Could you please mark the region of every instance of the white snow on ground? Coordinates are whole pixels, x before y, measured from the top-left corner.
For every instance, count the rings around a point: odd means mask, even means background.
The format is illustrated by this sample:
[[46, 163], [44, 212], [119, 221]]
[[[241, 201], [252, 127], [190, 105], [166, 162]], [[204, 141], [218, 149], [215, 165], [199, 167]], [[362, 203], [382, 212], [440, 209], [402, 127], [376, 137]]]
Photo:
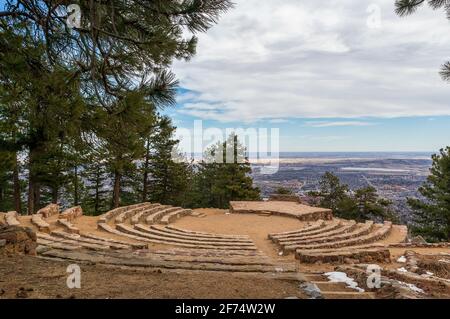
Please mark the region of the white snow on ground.
[[448, 263], [450, 263], [450, 260], [442, 259], [440, 259], [439, 262]]
[[398, 258], [397, 261], [397, 262], [402, 263], [406, 263], [407, 260], [405, 256], [402, 256]]
[[348, 277], [346, 273], [342, 272], [328, 272], [323, 275], [327, 276], [330, 282], [341, 282], [346, 284], [347, 286], [360, 292], [364, 292], [364, 289], [358, 287], [358, 285], [353, 279]]
[[434, 275], [434, 273], [427, 271], [426, 273], [421, 275], [423, 277], [429, 277]]
[[404, 286], [417, 293], [425, 293], [424, 290], [423, 290], [419, 288], [413, 284], [407, 283], [400, 281], [396, 281], [400, 284]]
[[408, 270], [403, 267], [396, 269], [400, 272], [408, 272]]

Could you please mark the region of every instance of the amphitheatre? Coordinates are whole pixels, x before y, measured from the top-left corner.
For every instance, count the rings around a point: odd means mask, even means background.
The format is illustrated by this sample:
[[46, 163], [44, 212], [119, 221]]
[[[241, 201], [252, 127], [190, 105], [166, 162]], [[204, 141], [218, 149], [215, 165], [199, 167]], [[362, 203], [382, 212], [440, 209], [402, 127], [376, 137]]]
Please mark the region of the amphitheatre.
[[[187, 209], [154, 203], [143, 203], [114, 209], [100, 216], [84, 216], [80, 206], [61, 211], [58, 205], [52, 203], [31, 216], [20, 216], [15, 212], [0, 213], [0, 271], [3, 277], [0, 283], [0, 298], [290, 298], [351, 299], [450, 298], [450, 249], [448, 243], [433, 244], [410, 238], [406, 226], [368, 221], [360, 222], [335, 218], [330, 210], [304, 205], [297, 201], [276, 198], [268, 201], [254, 202], [230, 202], [230, 210], [208, 209]], [[69, 290], [66, 285], [67, 267], [72, 263], [81, 267], [81, 288]], [[368, 286], [368, 264], [380, 266], [379, 287]]]

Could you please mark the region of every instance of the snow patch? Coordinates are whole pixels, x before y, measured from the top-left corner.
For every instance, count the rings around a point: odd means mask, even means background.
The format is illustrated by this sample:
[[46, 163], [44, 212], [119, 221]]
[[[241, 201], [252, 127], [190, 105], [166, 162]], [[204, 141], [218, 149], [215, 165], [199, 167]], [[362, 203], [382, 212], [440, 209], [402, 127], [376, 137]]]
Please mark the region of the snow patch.
[[398, 267], [397, 271], [402, 272], [408, 272], [408, 270], [403, 267], [399, 268]]
[[407, 283], [401, 281], [397, 281], [399, 284], [404, 286], [413, 291], [417, 293], [421, 293], [423, 294], [425, 293], [424, 290], [423, 290], [419, 288], [413, 284]]
[[425, 278], [433, 276], [435, 274], [433, 273], [428, 271], [420, 276], [425, 277], [427, 277]]
[[357, 283], [351, 278], [348, 277], [346, 273], [342, 272], [328, 272], [323, 275], [327, 276], [330, 282], [341, 282], [346, 284], [347, 286], [360, 292], [364, 292], [365, 290], [361, 288], [359, 288]]
[[450, 263], [450, 260], [442, 259], [440, 259], [439, 262], [446, 263]]
[[398, 258], [397, 261], [397, 262], [402, 263], [406, 263], [407, 260], [405, 256], [402, 256]]

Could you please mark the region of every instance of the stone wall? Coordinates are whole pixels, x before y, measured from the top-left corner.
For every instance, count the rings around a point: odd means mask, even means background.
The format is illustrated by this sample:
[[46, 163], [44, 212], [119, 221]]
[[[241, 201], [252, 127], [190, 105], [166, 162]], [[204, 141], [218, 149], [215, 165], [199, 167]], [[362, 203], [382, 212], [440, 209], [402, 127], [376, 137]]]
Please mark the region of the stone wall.
[[36, 233], [31, 229], [27, 227], [13, 226], [0, 226], [0, 256], [20, 254], [32, 255], [36, 255]]

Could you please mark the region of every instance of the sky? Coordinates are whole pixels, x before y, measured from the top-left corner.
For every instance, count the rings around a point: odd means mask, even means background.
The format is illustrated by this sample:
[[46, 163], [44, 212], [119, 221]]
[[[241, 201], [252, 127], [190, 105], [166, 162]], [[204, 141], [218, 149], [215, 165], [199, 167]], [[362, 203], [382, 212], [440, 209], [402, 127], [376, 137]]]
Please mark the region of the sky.
[[450, 143], [450, 83], [443, 82], [439, 75], [440, 66], [450, 58], [450, 26], [443, 10], [434, 11], [424, 5], [415, 15], [401, 18], [394, 13], [394, 0], [363, 1], [359, 0], [334, 1], [328, 0], [234, 0], [235, 8], [223, 15], [218, 24], [204, 34], [198, 34], [199, 42], [196, 56], [189, 61], [176, 61], [172, 68], [181, 82], [176, 106], [165, 111], [179, 128], [192, 128], [194, 120], [203, 120], [203, 128], [280, 128], [280, 152], [414, 151], [434, 152]]

